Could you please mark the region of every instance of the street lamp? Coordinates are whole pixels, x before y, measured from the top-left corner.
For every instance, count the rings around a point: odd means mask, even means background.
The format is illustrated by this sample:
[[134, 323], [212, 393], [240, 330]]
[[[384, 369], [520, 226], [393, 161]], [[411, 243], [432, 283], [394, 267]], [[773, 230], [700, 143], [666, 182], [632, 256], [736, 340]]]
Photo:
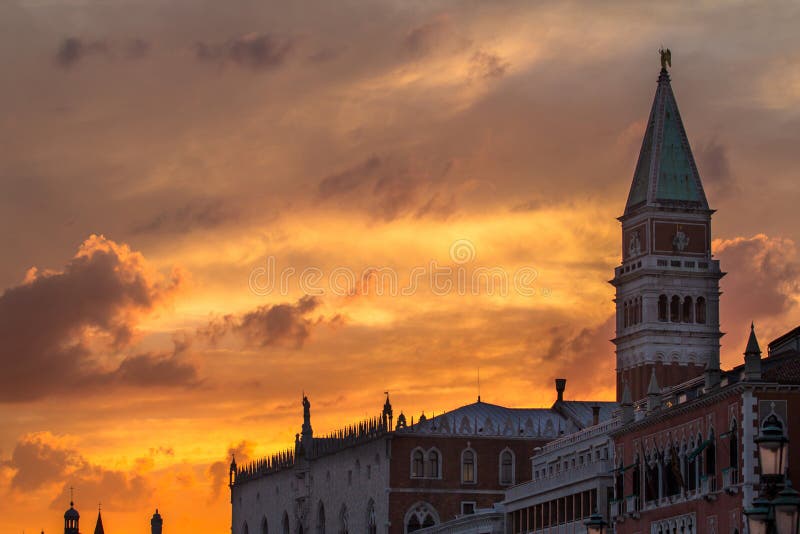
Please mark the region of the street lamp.
[[797, 534], [800, 527], [800, 493], [792, 488], [791, 482], [787, 480], [784, 489], [780, 491], [777, 498], [773, 501], [775, 522], [777, 530], [780, 534]]
[[786, 471], [789, 439], [784, 435], [783, 426], [774, 413], [764, 421], [760, 435], [754, 440], [758, 448], [759, 462], [763, 483], [760, 497], [753, 500], [751, 508], [746, 509], [744, 513], [747, 518], [749, 534], [800, 534], [800, 494], [792, 488], [791, 483], [785, 475]]
[[757, 498], [753, 500], [751, 508], [745, 509], [744, 513], [747, 519], [749, 534], [768, 534], [771, 520], [771, 505], [770, 501], [764, 498]]
[[758, 447], [759, 463], [761, 470], [761, 476], [767, 479], [774, 479], [783, 476], [786, 464], [786, 458], [788, 451], [788, 438], [784, 435], [783, 426], [774, 414], [768, 417], [764, 422], [762, 426], [761, 435], [754, 440]]
[[605, 534], [605, 528], [608, 524], [596, 510], [584, 523], [587, 529], [587, 534]]

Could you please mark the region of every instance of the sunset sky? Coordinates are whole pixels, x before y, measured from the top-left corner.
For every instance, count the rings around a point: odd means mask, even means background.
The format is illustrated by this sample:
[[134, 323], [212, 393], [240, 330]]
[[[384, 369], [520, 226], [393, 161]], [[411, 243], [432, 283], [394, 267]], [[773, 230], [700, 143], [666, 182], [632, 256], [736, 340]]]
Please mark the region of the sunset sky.
[[[229, 533], [230, 506], [226, 482], [231, 450], [243, 461], [290, 446], [302, 421], [301, 392], [310, 396], [315, 433], [378, 413], [388, 389], [395, 410], [416, 418], [476, 401], [478, 367], [483, 401], [512, 406], [548, 406], [554, 401], [553, 378], [567, 377], [567, 399], [613, 398], [613, 268], [621, 260], [619, 224], [654, 92], [661, 44], [672, 48], [672, 84], [714, 215], [714, 251], [728, 275], [722, 280], [723, 367], [739, 364], [751, 319], [763, 344], [800, 323], [800, 31], [798, 3], [638, 2], [425, 1], [103, 0], [0, 0], [0, 251], [0, 534], [61, 531], [72, 485], [83, 531], [91, 533], [100, 501], [107, 534], [147, 533], [154, 508], [163, 514], [165, 533]], [[509, 291], [469, 283], [479, 269], [508, 275]], [[452, 288], [437, 286], [425, 273], [450, 268]]]

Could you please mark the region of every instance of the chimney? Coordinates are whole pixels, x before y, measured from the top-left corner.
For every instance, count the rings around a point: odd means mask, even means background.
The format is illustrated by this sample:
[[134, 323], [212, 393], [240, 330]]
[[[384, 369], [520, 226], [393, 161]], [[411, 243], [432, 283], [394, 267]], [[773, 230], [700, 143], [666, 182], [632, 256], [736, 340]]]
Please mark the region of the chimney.
[[751, 321], [751, 330], [744, 355], [745, 364], [744, 367], [744, 378], [748, 381], [758, 381], [762, 379], [761, 358], [761, 352], [754, 330], [754, 325]]
[[600, 406], [596, 405], [595, 404], [592, 408], [593, 422], [593, 426], [594, 426], [599, 424], [600, 412]]
[[557, 394], [557, 402], [562, 402], [566, 384], [566, 379], [562, 378], [555, 379], [555, 383]]

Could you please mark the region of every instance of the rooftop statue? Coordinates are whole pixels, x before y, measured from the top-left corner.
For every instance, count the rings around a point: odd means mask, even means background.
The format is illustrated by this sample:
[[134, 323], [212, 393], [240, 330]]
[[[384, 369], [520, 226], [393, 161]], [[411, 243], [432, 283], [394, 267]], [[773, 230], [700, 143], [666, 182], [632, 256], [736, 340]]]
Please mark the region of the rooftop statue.
[[671, 53], [670, 49], [661, 48], [659, 51], [660, 55], [662, 69], [666, 69], [668, 65], [671, 69]]

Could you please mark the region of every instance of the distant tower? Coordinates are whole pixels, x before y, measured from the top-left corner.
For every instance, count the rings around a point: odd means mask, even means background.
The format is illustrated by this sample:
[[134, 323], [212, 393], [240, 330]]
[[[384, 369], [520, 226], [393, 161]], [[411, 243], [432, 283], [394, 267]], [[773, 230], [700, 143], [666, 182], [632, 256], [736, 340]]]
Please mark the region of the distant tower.
[[725, 273], [721, 272], [719, 262], [711, 258], [711, 216], [714, 212], [709, 207], [678, 109], [666, 68], [662, 68], [624, 214], [619, 219], [622, 224], [622, 261], [610, 283], [616, 287], [616, 319], [617, 401], [621, 401], [626, 381], [634, 401], [645, 398], [652, 373], [660, 387], [668, 387], [706, 373], [706, 387], [713, 387], [719, 380], [720, 329], [719, 324], [719, 280]]
[[98, 515], [94, 532], [94, 534], [104, 534], [104, 530], [102, 520], [100, 508], [98, 506]]
[[151, 534], [162, 534], [162, 530], [163, 522], [161, 515], [160, 516], [159, 512], [157, 508], [151, 520]]
[[71, 499], [70, 504], [70, 508], [65, 512], [64, 517], [64, 534], [79, 534], [79, 520], [80, 516], [78, 512], [74, 507], [74, 503]]

